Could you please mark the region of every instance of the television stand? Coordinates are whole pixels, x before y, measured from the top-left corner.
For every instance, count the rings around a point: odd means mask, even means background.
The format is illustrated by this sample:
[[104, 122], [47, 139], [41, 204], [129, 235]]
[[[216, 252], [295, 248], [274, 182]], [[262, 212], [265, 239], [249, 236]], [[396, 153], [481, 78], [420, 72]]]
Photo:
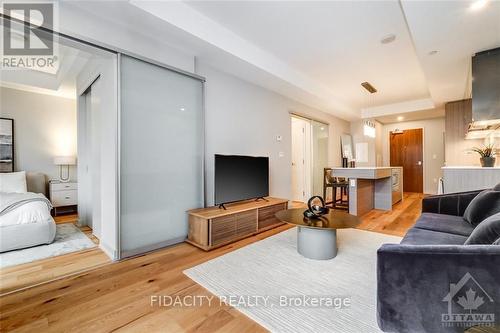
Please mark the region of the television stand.
[[267, 202], [268, 202], [270, 201], [263, 197], [258, 197], [254, 200], [257, 201], [259, 201], [261, 199]]
[[219, 203], [218, 208], [221, 209], [227, 210], [225, 206], [224, 207], [224, 203], [220, 204]]
[[189, 221], [188, 237], [187, 242], [200, 248], [207, 251], [236, 241], [284, 224], [274, 216], [279, 211], [287, 209], [288, 203], [288, 199], [283, 199], [268, 197], [258, 201], [252, 199], [239, 202], [205, 208], [196, 209], [188, 211]]

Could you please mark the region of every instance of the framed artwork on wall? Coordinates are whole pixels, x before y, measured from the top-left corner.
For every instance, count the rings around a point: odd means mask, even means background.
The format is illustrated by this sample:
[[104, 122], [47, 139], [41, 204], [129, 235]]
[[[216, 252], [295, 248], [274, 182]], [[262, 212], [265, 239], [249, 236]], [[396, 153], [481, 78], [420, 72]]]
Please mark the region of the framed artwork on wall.
[[7, 172], [14, 172], [14, 120], [9, 118], [0, 118], [0, 172], [4, 173]]

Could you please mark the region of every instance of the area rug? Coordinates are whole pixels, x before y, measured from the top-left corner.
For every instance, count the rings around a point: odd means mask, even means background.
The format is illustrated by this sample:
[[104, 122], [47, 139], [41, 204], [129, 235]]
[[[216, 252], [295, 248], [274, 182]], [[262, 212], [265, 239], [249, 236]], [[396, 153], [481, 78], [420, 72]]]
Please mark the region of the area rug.
[[338, 255], [333, 259], [324, 261], [307, 259], [298, 254], [296, 248], [297, 229], [294, 228], [239, 249], [184, 271], [186, 275], [228, 304], [233, 306], [265, 328], [273, 332], [380, 332], [376, 319], [376, 251], [383, 243], [399, 243], [402, 238], [377, 233], [353, 229], [338, 230]]
[[15, 250], [3, 253], [0, 253], [0, 268], [5, 268], [11, 266], [27, 263], [77, 251], [94, 247], [97, 245], [91, 240], [73, 224], [69, 223], [56, 225], [56, 234], [54, 242], [50, 244], [37, 246], [19, 250]]

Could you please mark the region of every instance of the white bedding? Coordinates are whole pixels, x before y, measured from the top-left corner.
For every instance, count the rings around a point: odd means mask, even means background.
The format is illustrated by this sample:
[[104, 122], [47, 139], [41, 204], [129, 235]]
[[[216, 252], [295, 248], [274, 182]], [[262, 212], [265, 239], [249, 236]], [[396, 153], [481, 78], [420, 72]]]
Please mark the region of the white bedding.
[[35, 202], [31, 202], [23, 205], [1, 216], [0, 217], [0, 227], [4, 227], [9, 226], [23, 224], [33, 223], [45, 221], [52, 219], [52, 218], [46, 204], [40, 201]]
[[0, 252], [4, 252], [36, 246], [43, 244], [49, 244], [53, 242], [56, 234], [56, 226], [50, 212], [52, 206], [44, 195], [29, 192], [25, 193], [12, 193], [0, 192]]

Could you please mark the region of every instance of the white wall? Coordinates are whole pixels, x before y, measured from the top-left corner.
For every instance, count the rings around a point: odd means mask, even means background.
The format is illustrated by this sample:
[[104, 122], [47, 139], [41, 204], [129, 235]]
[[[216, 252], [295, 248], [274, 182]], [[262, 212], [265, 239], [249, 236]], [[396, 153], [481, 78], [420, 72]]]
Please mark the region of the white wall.
[[[205, 107], [206, 137], [206, 192], [208, 205], [213, 205], [214, 179], [214, 153], [262, 156], [270, 156], [270, 195], [290, 199], [291, 195], [291, 123], [290, 116], [291, 112], [312, 118], [325, 123], [329, 124], [329, 152], [328, 161], [331, 166], [341, 166], [340, 135], [344, 133], [349, 133], [349, 123], [333, 116], [311, 108], [270, 91], [214, 69], [205, 64], [201, 63], [197, 65], [197, 73], [206, 77]], [[281, 143], [276, 140], [277, 134], [282, 136]], [[280, 158], [278, 152], [283, 152], [284, 156]]]
[[433, 194], [437, 193], [438, 179], [443, 176], [441, 168], [444, 164], [444, 139], [445, 123], [444, 118], [437, 118], [426, 120], [405, 122], [383, 125], [382, 136], [382, 144], [383, 162], [385, 166], [390, 166], [390, 132], [398, 129], [402, 130], [411, 129], [423, 128], [424, 144], [423, 148], [424, 152], [424, 193]]
[[[59, 179], [59, 167], [53, 164], [53, 157], [58, 156], [77, 156], [77, 129], [76, 100], [1, 87], [0, 92], [1, 117], [14, 118], [15, 144], [15, 170], [20, 170], [41, 172], [47, 175], [48, 179]], [[77, 180], [76, 166], [71, 166], [70, 175], [72, 179]]]

